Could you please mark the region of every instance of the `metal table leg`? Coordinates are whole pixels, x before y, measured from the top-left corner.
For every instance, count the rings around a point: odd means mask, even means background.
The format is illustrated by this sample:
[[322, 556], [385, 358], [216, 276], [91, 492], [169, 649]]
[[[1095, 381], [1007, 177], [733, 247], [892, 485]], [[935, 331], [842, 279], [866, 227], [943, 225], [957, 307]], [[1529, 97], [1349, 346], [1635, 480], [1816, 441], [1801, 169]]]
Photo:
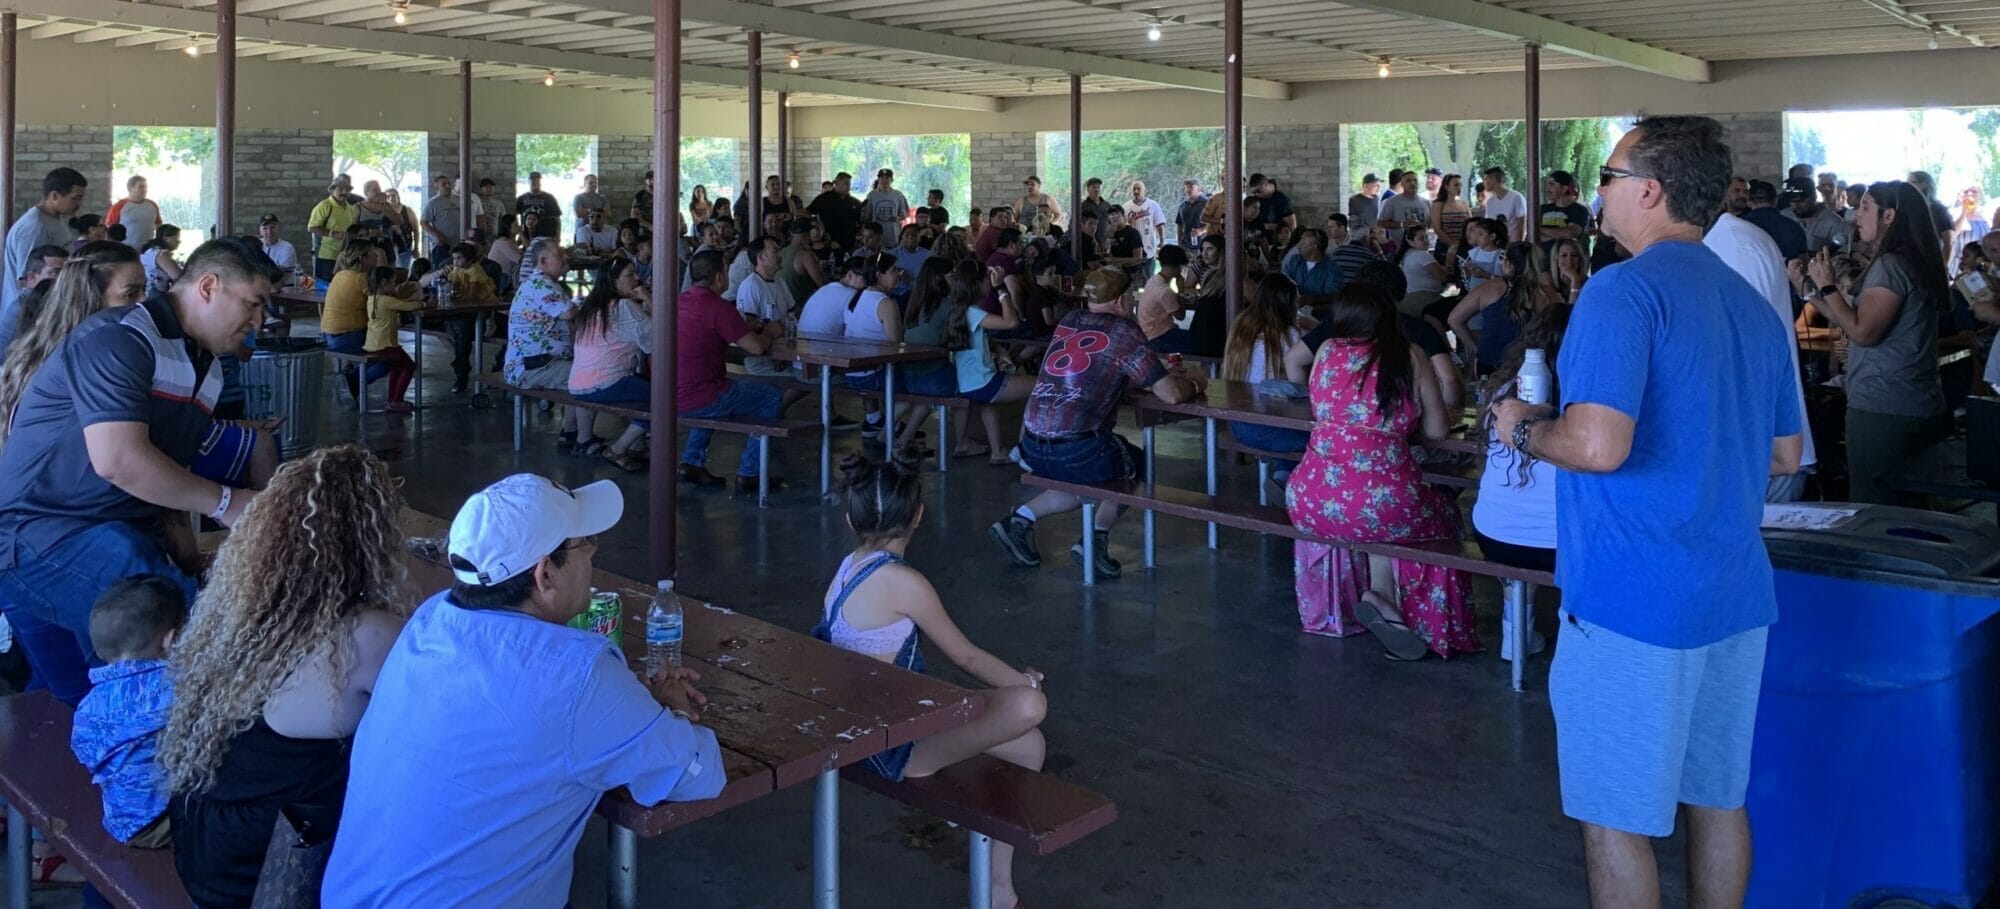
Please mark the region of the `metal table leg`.
[[990, 837], [975, 831], [968, 831], [969, 846], [968, 855], [968, 909], [991, 909], [991, 861], [992, 841]]
[[895, 455], [896, 417], [894, 405], [894, 385], [895, 379], [894, 364], [884, 364], [884, 442], [885, 463]]
[[[1218, 490], [1216, 457], [1217, 451], [1217, 426], [1215, 418], [1209, 417], [1204, 419], [1205, 429], [1205, 456], [1207, 480], [1206, 490], [1208, 495], [1215, 496]], [[1212, 550], [1218, 547], [1217, 525], [1211, 521], [1207, 526], [1207, 546]]]
[[523, 397], [518, 395], [512, 395], [513, 429], [513, 445], [514, 451], [519, 452], [522, 448], [522, 442], [525, 417], [525, 406]]
[[610, 909], [635, 909], [639, 906], [637, 856], [638, 836], [630, 829], [616, 823], [609, 825], [607, 900]]
[[[1150, 569], [1156, 567], [1155, 548], [1155, 512], [1149, 508], [1143, 512], [1144, 542], [1144, 558], [1145, 566]], [[1142, 431], [1146, 462], [1147, 490], [1149, 498], [1153, 492], [1154, 485], [1155, 431], [1156, 427], [1148, 425]]]
[[830, 495], [832, 400], [831, 396], [832, 378], [831, 370], [822, 365], [820, 381], [821, 400], [820, 411], [822, 438], [820, 449], [820, 477], [821, 483], [820, 494], [823, 499]]
[[1094, 586], [1095, 582], [1094, 562], [1095, 550], [1095, 520], [1098, 504], [1086, 498], [1082, 503], [1082, 521], [1083, 525], [1081, 542], [1083, 558], [1083, 582], [1085, 586]]
[[10, 909], [29, 909], [31, 884], [30, 871], [32, 840], [32, 831], [24, 815], [10, 804], [5, 811], [8, 823], [7, 842], [7, 861], [8, 885], [7, 904]]
[[814, 884], [813, 903], [814, 909], [839, 909], [838, 771], [826, 771], [817, 778], [814, 811]]
[[1527, 660], [1532, 629], [1532, 611], [1527, 601], [1527, 584], [1517, 579], [1509, 579], [1503, 584], [1504, 600], [1503, 606], [1514, 628], [1513, 646], [1510, 653], [1512, 689], [1517, 693], [1523, 691], [1523, 680], [1524, 666]]
[[770, 475], [769, 468], [770, 436], [750, 436], [751, 441], [758, 445], [759, 457], [758, 504], [760, 508], [766, 507], [769, 488]]
[[483, 343], [487, 313], [481, 312], [475, 315], [475, 323], [473, 327], [473, 345], [474, 349], [472, 361], [473, 366], [472, 373], [474, 379], [473, 392], [478, 393], [483, 392], [483, 384], [476, 378], [483, 373]]
[[949, 472], [949, 454], [948, 450], [952, 442], [948, 430], [949, 407], [939, 406], [934, 408], [938, 419], [937, 461], [940, 472]]
[[415, 374], [412, 381], [414, 386], [415, 398], [414, 406], [420, 415], [423, 407], [423, 395], [424, 341], [423, 316], [420, 310], [414, 317], [415, 340], [414, 345]]

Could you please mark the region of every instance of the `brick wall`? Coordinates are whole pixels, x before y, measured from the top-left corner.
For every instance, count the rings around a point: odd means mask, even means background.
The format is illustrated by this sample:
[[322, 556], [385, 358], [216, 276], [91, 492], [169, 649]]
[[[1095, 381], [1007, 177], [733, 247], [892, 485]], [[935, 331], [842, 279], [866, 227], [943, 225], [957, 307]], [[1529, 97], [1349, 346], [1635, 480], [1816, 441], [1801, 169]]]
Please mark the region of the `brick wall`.
[[613, 225], [629, 217], [635, 193], [642, 189], [645, 173], [651, 169], [653, 143], [650, 135], [602, 135], [598, 138], [596, 167], [600, 180], [600, 191], [608, 200], [607, 218]]
[[829, 171], [829, 141], [822, 137], [794, 137], [789, 137], [788, 174], [792, 182], [795, 194], [808, 203], [818, 194], [820, 182], [833, 176]]
[[1038, 170], [1038, 135], [1033, 132], [1011, 132], [1007, 133], [971, 133], [970, 140], [971, 205], [985, 210], [997, 204], [1010, 204], [1021, 196], [1023, 179]]
[[[489, 134], [475, 133], [473, 137], [472, 162], [475, 190], [480, 179], [493, 179], [497, 185], [496, 195], [507, 199], [510, 206], [517, 193], [516, 147], [514, 134]], [[451, 140], [455, 148], [456, 137]], [[455, 156], [452, 161], [455, 168]]]
[[1340, 129], [1337, 124], [1288, 124], [1280, 126], [1252, 127], [1246, 129], [1245, 176], [1258, 172], [1271, 175], [1293, 203], [1299, 225], [1319, 226], [1330, 212], [1342, 210], [1347, 193], [1343, 191]]
[[1725, 141], [1730, 145], [1733, 156], [1733, 170], [1735, 174], [1777, 183], [1784, 177], [1786, 169], [1783, 113], [1761, 113], [1713, 114], [1726, 130]]
[[14, 212], [16, 216], [41, 202], [41, 183], [50, 170], [66, 166], [80, 171], [89, 182], [83, 211], [103, 212], [113, 199], [124, 194], [123, 186], [111, 188], [112, 150], [112, 128], [108, 126], [22, 126], [16, 128]]
[[[310, 249], [306, 225], [312, 208], [326, 196], [325, 183], [332, 171], [332, 134], [331, 130], [255, 129], [237, 131], [235, 154], [235, 209], [232, 233], [254, 234], [260, 217], [266, 213], [276, 214], [281, 221], [283, 236], [304, 253]], [[420, 208], [421, 202], [404, 201], [413, 208]]]

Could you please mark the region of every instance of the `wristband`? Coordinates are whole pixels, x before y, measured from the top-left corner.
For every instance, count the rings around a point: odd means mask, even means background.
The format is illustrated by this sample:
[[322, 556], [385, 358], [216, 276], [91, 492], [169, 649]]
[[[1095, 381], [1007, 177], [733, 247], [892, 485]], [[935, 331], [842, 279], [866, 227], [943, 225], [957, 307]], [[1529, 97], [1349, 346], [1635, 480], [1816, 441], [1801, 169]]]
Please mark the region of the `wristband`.
[[1838, 286], [1829, 284], [1818, 287], [1818, 293], [1820, 297], [1827, 297], [1839, 292]]
[[209, 515], [210, 519], [221, 522], [231, 506], [232, 500], [232, 488], [224, 485], [220, 487], [221, 491], [220, 502], [214, 511]]
[[684, 722], [693, 723], [692, 717], [686, 712], [678, 708], [670, 708], [671, 714]]
[[1519, 421], [1513, 430], [1511, 440], [1516, 451], [1525, 454], [1530, 454], [1528, 445], [1529, 439], [1529, 432], [1532, 426], [1538, 423], [1543, 422], [1545, 418], [1537, 416], [1528, 416]]

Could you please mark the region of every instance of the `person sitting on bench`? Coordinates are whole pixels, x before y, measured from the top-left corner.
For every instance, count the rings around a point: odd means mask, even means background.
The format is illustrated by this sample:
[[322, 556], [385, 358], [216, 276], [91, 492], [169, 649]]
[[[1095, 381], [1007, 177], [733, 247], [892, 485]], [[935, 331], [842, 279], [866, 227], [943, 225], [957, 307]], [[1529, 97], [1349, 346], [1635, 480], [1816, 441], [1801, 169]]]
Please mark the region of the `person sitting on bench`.
[[173, 696], [173, 680], [165, 657], [187, 616], [187, 596], [176, 581], [155, 575], [140, 575], [114, 583], [94, 604], [89, 622], [93, 649], [108, 664], [90, 669], [93, 687], [77, 706], [71, 738], [72, 750], [103, 792], [103, 826], [116, 840], [137, 848], [162, 848], [172, 843], [167, 817], [168, 795], [161, 783], [155, 761], [157, 738], [165, 724]]
[[[1256, 294], [1247, 302], [1231, 329], [1223, 358], [1222, 375], [1225, 380], [1255, 385], [1271, 379], [1283, 380], [1286, 352], [1303, 345], [1299, 322], [1299, 289], [1292, 279], [1280, 273], [1267, 273], [1261, 280]], [[1309, 432], [1237, 421], [1228, 424], [1236, 439], [1246, 445], [1273, 452], [1303, 452], [1308, 444]], [[1271, 480], [1281, 488], [1297, 462], [1293, 460], [1270, 458]]]
[[[1477, 496], [1469, 515], [1482, 554], [1491, 561], [1526, 569], [1554, 573], [1558, 519], [1556, 499], [1557, 466], [1509, 447], [1499, 438], [1490, 406], [1482, 421], [1487, 441]], [[1495, 400], [1518, 397], [1517, 378], [1528, 349], [1543, 350], [1551, 381], [1548, 389], [1551, 401], [1559, 400], [1560, 385], [1556, 373], [1557, 360], [1573, 306], [1558, 302], [1536, 313], [1498, 365], [1491, 378]], [[1514, 629], [1510, 610], [1502, 609], [1502, 658], [1511, 659]], [[1542, 634], [1534, 631], [1526, 649], [1529, 656], [1540, 652], [1546, 644]], [[1527, 603], [1532, 604], [1535, 586], [1526, 586]]]
[[[614, 257], [598, 267], [596, 279], [574, 318], [574, 353], [569, 380], [570, 393], [583, 401], [648, 408], [651, 400], [650, 383], [642, 372], [643, 358], [652, 355], [651, 293], [639, 283], [633, 261]], [[650, 430], [650, 420], [634, 419], [604, 453], [605, 459], [626, 473], [646, 470], [646, 461], [634, 449]]]
[[[609, 479], [568, 490], [542, 476], [515, 473], [473, 495], [452, 520], [446, 547], [455, 583], [418, 606], [382, 664], [367, 715], [355, 733], [345, 815], [354, 820], [335, 842], [320, 896], [327, 907], [558, 907], [569, 898], [575, 851], [594, 809], [609, 791], [624, 788], [639, 805], [715, 798], [728, 778], [715, 733], [694, 723], [705, 700], [693, 686], [698, 674], [674, 666], [643, 682], [606, 635], [566, 625], [589, 608], [597, 537], [615, 527], [625, 508], [620, 491]], [[722, 272], [719, 253], [709, 252], [709, 268]]]
[[[726, 370], [727, 348], [734, 345], [750, 355], [763, 355], [784, 331], [783, 323], [765, 323], [761, 330], [752, 331], [737, 310], [719, 295], [728, 281], [721, 251], [704, 250], [695, 254], [689, 265], [691, 287], [678, 298], [677, 352], [679, 357], [677, 407], [682, 417], [725, 419], [733, 417], [777, 418], [782, 408], [782, 391], [770, 384], [731, 381]], [[680, 464], [681, 480], [705, 487], [722, 487], [726, 481], [705, 470], [713, 431], [704, 427], [690, 429]], [[736, 490], [741, 494], [759, 489], [760, 449], [770, 443], [768, 436], [752, 436], [746, 440], [737, 469]], [[784, 489], [784, 480], [769, 477], [768, 489]]]
[[[1140, 475], [1145, 461], [1142, 451], [1114, 431], [1120, 406], [1130, 387], [1147, 387], [1162, 400], [1177, 403], [1195, 398], [1206, 386], [1206, 378], [1194, 372], [1168, 370], [1153, 353], [1131, 315], [1130, 279], [1121, 269], [1107, 268], [1090, 273], [1085, 282], [1087, 309], [1072, 312], [1061, 321], [1026, 406], [1020, 451], [1030, 471], [1057, 481], [1085, 484], [1134, 479]], [[1034, 541], [1034, 523], [1041, 518], [1078, 509], [1082, 502], [1071, 493], [1047, 488], [1015, 512], [990, 526], [989, 534], [1016, 563], [1033, 568], [1042, 561]], [[1095, 519], [1094, 562], [1095, 574], [1117, 578], [1122, 566], [1108, 552], [1108, 534], [1124, 507], [1099, 510]], [[1084, 549], [1081, 540], [1070, 549], [1072, 559], [1082, 565]]]
[[[525, 274], [509, 308], [503, 372], [505, 383], [529, 389], [567, 389], [572, 366], [573, 350], [571, 323], [577, 313], [568, 287], [562, 280], [568, 269], [566, 256], [556, 240], [544, 236], [531, 242], [524, 259]], [[558, 453], [594, 458], [600, 457], [605, 449], [580, 409], [567, 408], [556, 446]]]
[[[848, 524], [857, 537], [857, 548], [844, 559], [825, 595], [822, 617], [812, 633], [817, 639], [919, 673], [926, 671], [919, 642], [927, 634], [959, 669], [992, 687], [982, 693], [986, 708], [979, 718], [965, 725], [876, 754], [860, 766], [891, 781], [924, 777], [983, 752], [1036, 772], [1042, 768], [1047, 744], [1039, 727], [1047, 712], [1042, 673], [1032, 668], [1016, 669], [969, 641], [948, 614], [932, 584], [904, 558], [924, 514], [919, 467], [906, 451], [887, 463], [877, 465], [862, 454], [849, 455], [842, 463], [842, 490]], [[1013, 880], [1013, 846], [993, 842], [992, 906], [1018, 907]]]

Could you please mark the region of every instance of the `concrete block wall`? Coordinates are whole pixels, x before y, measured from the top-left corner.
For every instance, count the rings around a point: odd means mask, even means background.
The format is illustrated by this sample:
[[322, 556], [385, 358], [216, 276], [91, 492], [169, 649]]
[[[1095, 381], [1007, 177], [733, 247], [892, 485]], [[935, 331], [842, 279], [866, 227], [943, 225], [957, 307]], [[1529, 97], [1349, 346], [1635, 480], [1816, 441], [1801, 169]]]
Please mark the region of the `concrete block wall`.
[[66, 166], [80, 171], [89, 183], [83, 211], [104, 212], [114, 198], [124, 196], [123, 186], [111, 187], [113, 128], [108, 126], [44, 126], [22, 125], [16, 128], [14, 210], [17, 216], [40, 202], [42, 181], [50, 170]]
[[[1280, 188], [1292, 201], [1299, 225], [1319, 226], [1330, 212], [1343, 210], [1346, 197], [1352, 193], [1343, 191], [1341, 133], [1339, 124], [1288, 124], [1279, 126], [1252, 127], [1246, 128], [1245, 176], [1261, 172], [1276, 179]], [[1202, 175], [1205, 182], [1214, 178]]]
[[[481, 179], [493, 179], [497, 185], [496, 195], [508, 200], [510, 206], [517, 193], [516, 138], [514, 134], [474, 133], [471, 160], [475, 189]], [[454, 168], [457, 159], [451, 158]], [[452, 140], [455, 147], [455, 136]]]
[[653, 141], [650, 135], [602, 135], [598, 137], [596, 171], [599, 177], [600, 190], [609, 203], [607, 218], [613, 225], [629, 217], [635, 194], [643, 188], [645, 173], [652, 168]]
[[[310, 255], [309, 237], [306, 227], [312, 208], [326, 197], [325, 187], [332, 170], [332, 130], [250, 129], [237, 132], [235, 152], [235, 209], [232, 233], [244, 235], [255, 233], [260, 217], [268, 212], [279, 216], [283, 237], [293, 243], [304, 255]], [[421, 204], [405, 200], [414, 209]]]
[[1732, 150], [1735, 174], [1777, 183], [1785, 176], [1787, 164], [1784, 160], [1786, 149], [1784, 129], [1784, 116], [1781, 111], [1711, 115], [1726, 128], [1725, 140]]
[[1032, 132], [1010, 132], [1006, 133], [971, 133], [969, 150], [972, 207], [986, 209], [998, 204], [1010, 204], [1021, 196], [1023, 179], [1039, 169], [1039, 134]]
[[830, 178], [829, 163], [830, 144], [828, 139], [821, 137], [794, 137], [789, 137], [788, 162], [788, 174], [792, 182], [795, 194], [808, 203], [819, 193], [819, 182]]

